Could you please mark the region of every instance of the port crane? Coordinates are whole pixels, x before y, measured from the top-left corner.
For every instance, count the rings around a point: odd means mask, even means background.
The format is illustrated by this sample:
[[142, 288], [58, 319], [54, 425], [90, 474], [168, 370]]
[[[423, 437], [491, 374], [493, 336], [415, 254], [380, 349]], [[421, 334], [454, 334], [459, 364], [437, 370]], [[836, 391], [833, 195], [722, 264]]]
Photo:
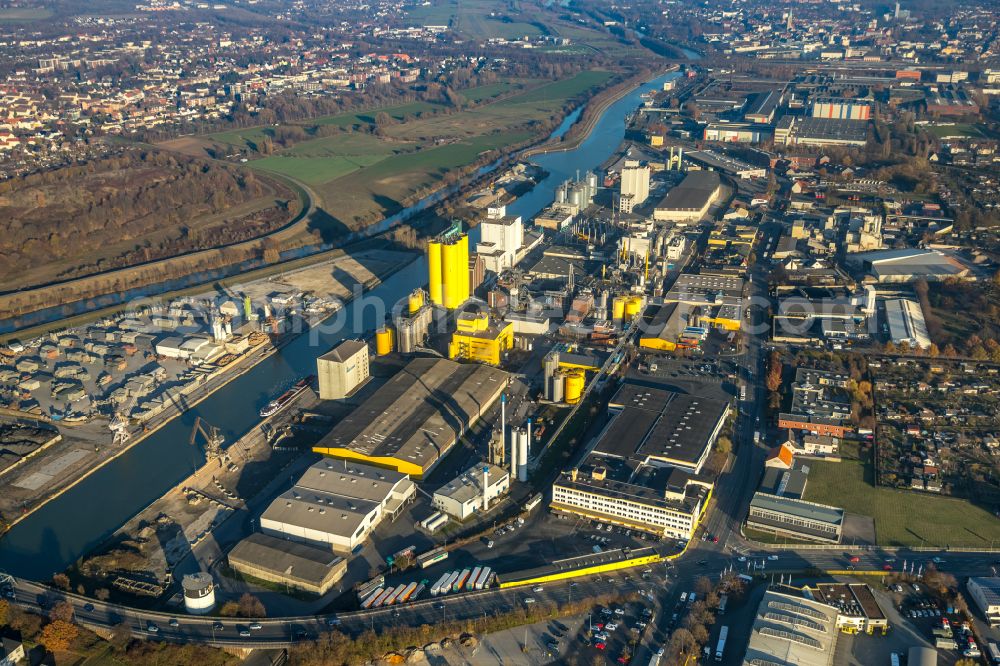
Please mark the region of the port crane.
[[224, 436], [219, 429], [213, 426], [199, 416], [197, 416], [189, 440], [189, 445], [194, 446], [197, 441], [199, 432], [205, 440], [205, 451], [206, 459], [220, 458], [224, 455], [221, 447], [225, 440]]
[[119, 408], [115, 410], [111, 421], [109, 427], [113, 435], [112, 445], [124, 444], [131, 439], [131, 433], [129, 430], [129, 416], [138, 399], [138, 395], [134, 395], [122, 403]]

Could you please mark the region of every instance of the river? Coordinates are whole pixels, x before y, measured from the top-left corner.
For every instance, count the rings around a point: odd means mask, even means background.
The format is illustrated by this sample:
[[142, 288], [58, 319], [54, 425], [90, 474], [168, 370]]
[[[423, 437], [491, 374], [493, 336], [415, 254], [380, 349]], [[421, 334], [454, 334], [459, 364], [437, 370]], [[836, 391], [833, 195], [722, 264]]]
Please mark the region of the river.
[[[100, 469], [14, 526], [0, 541], [0, 572], [43, 581], [70, 565], [117, 528], [192, 472], [201, 455], [187, 444], [196, 417], [200, 415], [225, 433], [226, 441], [233, 442], [259, 422], [257, 411], [296, 378], [315, 372], [315, 359], [341, 340], [361, 334], [381, 323], [385, 309], [371, 305], [375, 302], [393, 304], [406, 296], [416, 285], [426, 284], [426, 263], [421, 257], [396, 273], [365, 296], [347, 305], [343, 310], [312, 332], [296, 339], [281, 350], [220, 389], [193, 408], [168, 423], [110, 463]], [[607, 107], [590, 134], [576, 149], [536, 156], [533, 160], [549, 173], [535, 188], [508, 207], [508, 212], [528, 219], [553, 200], [555, 188], [566, 179], [595, 168], [609, 158], [624, 138], [624, 118], [639, 106], [641, 93], [660, 87], [664, 81], [677, 77], [677, 72], [659, 76]], [[577, 109], [552, 133], [562, 136], [579, 116]], [[479, 238], [477, 227], [470, 234], [471, 245]]]

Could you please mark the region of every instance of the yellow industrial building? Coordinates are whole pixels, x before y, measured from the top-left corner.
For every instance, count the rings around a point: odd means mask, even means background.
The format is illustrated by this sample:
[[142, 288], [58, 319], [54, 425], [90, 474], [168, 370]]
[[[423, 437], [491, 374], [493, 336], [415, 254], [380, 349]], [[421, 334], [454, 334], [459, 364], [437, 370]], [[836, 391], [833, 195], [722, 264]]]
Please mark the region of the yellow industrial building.
[[495, 366], [499, 365], [503, 354], [513, 347], [513, 323], [492, 321], [487, 314], [466, 312], [459, 315], [456, 321], [457, 328], [449, 344], [449, 358], [475, 361]]
[[459, 307], [470, 298], [469, 257], [468, 236], [460, 231], [460, 225], [455, 225], [448, 231], [429, 242], [427, 250], [429, 279], [429, 291], [430, 299], [434, 304], [451, 310]]

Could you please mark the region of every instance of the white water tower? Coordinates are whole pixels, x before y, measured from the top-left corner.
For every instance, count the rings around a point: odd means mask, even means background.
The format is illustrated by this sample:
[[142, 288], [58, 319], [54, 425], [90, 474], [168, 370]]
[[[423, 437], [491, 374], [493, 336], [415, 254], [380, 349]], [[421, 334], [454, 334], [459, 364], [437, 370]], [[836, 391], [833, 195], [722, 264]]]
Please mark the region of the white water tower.
[[215, 605], [214, 581], [210, 573], [204, 572], [185, 575], [182, 581], [182, 586], [185, 608], [188, 613], [195, 615], [203, 615], [209, 613]]

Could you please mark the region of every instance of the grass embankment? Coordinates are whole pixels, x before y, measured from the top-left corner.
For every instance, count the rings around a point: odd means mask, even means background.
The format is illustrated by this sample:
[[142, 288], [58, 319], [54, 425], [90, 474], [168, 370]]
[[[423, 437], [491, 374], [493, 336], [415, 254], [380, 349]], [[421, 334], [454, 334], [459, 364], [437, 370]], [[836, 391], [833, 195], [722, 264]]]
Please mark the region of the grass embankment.
[[810, 470], [805, 499], [818, 503], [841, 507], [850, 513], [874, 517], [878, 545], [890, 547], [915, 546], [954, 547], [988, 547], [1000, 545], [1000, 521], [989, 512], [964, 500], [915, 491], [898, 490], [874, 486], [874, 472], [871, 462], [845, 458], [841, 463], [809, 461]]

